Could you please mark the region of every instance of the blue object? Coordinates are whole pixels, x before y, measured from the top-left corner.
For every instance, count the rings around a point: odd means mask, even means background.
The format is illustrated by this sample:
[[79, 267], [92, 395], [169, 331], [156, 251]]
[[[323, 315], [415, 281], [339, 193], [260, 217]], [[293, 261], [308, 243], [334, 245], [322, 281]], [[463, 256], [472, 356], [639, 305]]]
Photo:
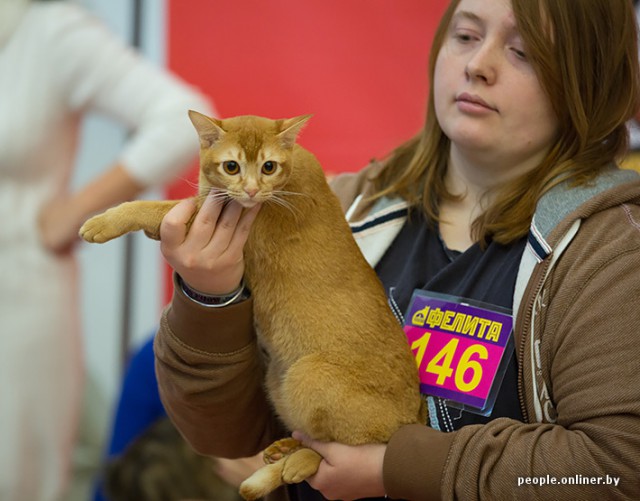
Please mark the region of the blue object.
[[[154, 365], [153, 342], [155, 334], [155, 330], [150, 338], [132, 355], [124, 375], [114, 418], [110, 441], [108, 446], [106, 462], [118, 456], [138, 437], [148, 428], [159, 419], [167, 415], [160, 399]], [[108, 501], [101, 491], [102, 483], [102, 478], [97, 478], [93, 501]]]

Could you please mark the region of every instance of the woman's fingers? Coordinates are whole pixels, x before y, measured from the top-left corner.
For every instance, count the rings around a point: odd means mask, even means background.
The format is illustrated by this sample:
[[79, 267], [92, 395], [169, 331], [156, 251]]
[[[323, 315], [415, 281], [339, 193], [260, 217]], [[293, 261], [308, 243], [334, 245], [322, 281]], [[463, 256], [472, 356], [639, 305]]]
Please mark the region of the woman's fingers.
[[238, 202], [232, 201], [225, 206], [218, 218], [216, 224], [214, 231], [202, 248], [206, 248], [207, 252], [214, 254], [221, 255], [227, 252], [229, 245], [232, 240], [242, 213], [242, 207]]
[[173, 249], [181, 245], [184, 241], [187, 234], [187, 224], [196, 209], [196, 205], [192, 199], [185, 199], [176, 204], [165, 216], [162, 221], [160, 228], [161, 242], [161, 247], [162, 251]]
[[243, 253], [244, 246], [247, 240], [252, 226], [262, 206], [259, 204], [244, 212], [237, 223], [233, 236], [228, 246], [228, 252], [235, 254]]
[[202, 249], [209, 243], [216, 229], [219, 219], [224, 207], [224, 199], [212, 191], [205, 199], [189, 230], [188, 239], [187, 243], [195, 249]]
[[[193, 222], [190, 230], [185, 240], [185, 244], [195, 251], [204, 250], [210, 255], [222, 255], [232, 250], [237, 253], [241, 252], [247, 237], [248, 229], [246, 223], [240, 225], [238, 221], [247, 219], [243, 214], [243, 208], [238, 202], [234, 201], [227, 203], [214, 192], [208, 195]], [[234, 244], [233, 249], [229, 249], [231, 241], [237, 241], [236, 234], [240, 237], [240, 245]], [[249, 219], [253, 220], [255, 211], [251, 209]]]
[[[236, 289], [244, 274], [243, 249], [248, 237], [250, 230], [259, 210], [259, 205], [247, 211], [237, 202], [232, 201], [226, 205], [214, 195], [208, 195], [197, 215], [192, 216], [197, 207], [193, 200], [179, 202], [166, 216], [161, 225], [161, 250], [166, 260], [187, 284], [204, 293], [223, 294]], [[193, 221], [188, 231], [187, 225], [193, 217]]]

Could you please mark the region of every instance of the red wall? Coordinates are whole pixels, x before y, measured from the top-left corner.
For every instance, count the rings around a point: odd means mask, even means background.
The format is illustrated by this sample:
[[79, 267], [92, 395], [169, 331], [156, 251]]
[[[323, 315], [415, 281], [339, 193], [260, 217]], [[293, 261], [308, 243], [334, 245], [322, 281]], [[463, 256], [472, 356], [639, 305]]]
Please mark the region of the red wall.
[[[415, 134], [422, 125], [428, 88], [426, 78], [429, 46], [438, 21], [446, 5], [445, 0], [168, 0], [168, 64], [171, 69], [212, 97], [222, 118], [242, 114], [253, 114], [281, 118], [310, 113], [313, 117], [301, 135], [300, 143], [316, 154], [327, 172], [355, 171], [366, 165], [371, 158], [383, 156], [395, 146]], [[169, 187], [169, 198], [179, 198], [193, 194], [193, 188], [183, 182]], [[193, 166], [190, 178], [195, 182], [197, 166]]]

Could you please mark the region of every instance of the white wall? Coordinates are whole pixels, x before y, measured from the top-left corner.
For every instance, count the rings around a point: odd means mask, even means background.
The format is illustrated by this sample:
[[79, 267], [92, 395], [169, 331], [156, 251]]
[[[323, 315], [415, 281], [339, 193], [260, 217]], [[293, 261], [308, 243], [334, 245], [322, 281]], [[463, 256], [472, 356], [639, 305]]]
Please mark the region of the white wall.
[[[87, 383], [84, 414], [80, 440], [75, 456], [74, 488], [70, 499], [79, 501], [87, 499], [90, 480], [98, 465], [111, 422], [114, 402], [119, 389], [121, 373], [121, 353], [125, 239], [117, 239], [103, 245], [81, 243], [78, 249], [81, 274], [81, 303]], [[132, 348], [138, 345], [152, 333], [159, 319], [162, 299], [161, 282], [162, 264], [157, 242], [148, 240], [141, 234], [134, 234], [133, 284], [131, 308], [132, 316], [130, 327]], [[85, 121], [77, 171], [73, 183], [77, 188], [101, 172], [115, 160], [126, 135], [125, 131], [115, 123], [98, 116], [89, 116]], [[160, 65], [164, 65], [164, 0], [143, 0], [142, 52], [150, 59]], [[123, 41], [132, 42], [133, 0], [74, 0], [98, 15]], [[162, 198], [159, 192], [145, 193], [144, 198]]]

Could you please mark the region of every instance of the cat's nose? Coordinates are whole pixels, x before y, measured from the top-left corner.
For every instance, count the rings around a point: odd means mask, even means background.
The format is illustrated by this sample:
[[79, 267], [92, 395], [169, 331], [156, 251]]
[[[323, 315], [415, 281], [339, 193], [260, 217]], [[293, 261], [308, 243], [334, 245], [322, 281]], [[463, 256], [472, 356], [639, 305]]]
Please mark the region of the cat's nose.
[[259, 190], [256, 188], [245, 188], [244, 190], [248, 195], [251, 198], [255, 197], [255, 196]]

